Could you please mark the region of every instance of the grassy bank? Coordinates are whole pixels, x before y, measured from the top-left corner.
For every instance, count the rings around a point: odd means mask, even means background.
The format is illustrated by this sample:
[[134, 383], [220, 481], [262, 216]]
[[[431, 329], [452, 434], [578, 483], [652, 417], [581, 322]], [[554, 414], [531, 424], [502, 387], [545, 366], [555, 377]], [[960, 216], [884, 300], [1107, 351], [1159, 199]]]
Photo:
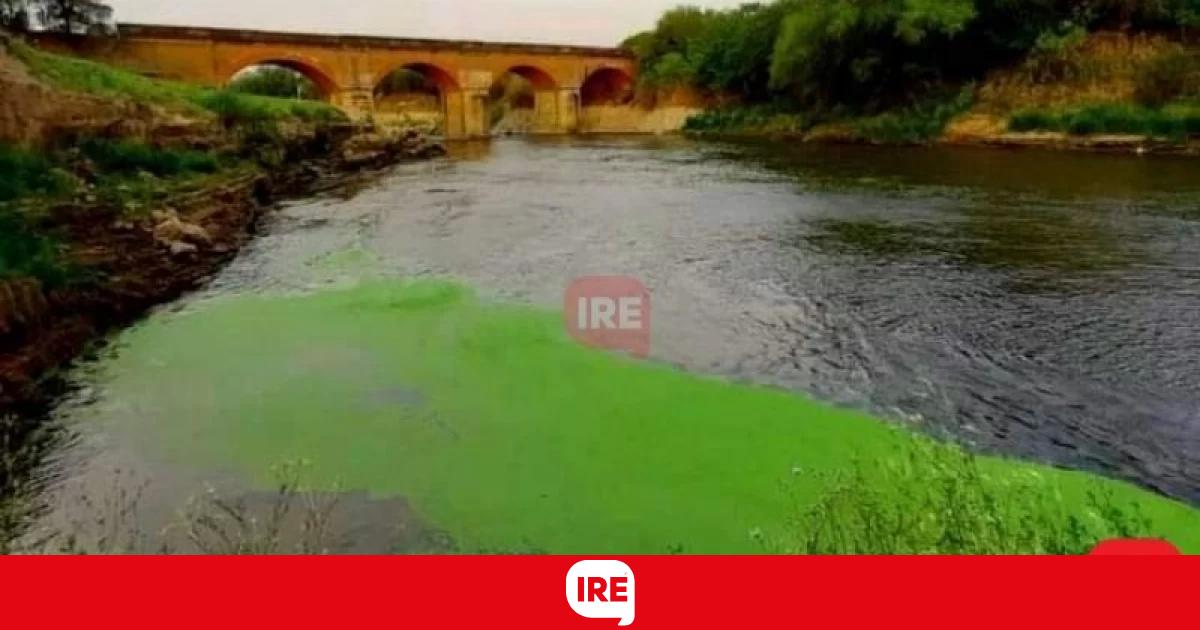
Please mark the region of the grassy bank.
[[234, 157], [215, 155], [209, 152], [157, 147], [141, 142], [89, 138], [71, 146], [45, 152], [0, 145], [0, 280], [25, 277], [33, 278], [50, 287], [59, 287], [86, 276], [76, 273], [66, 251], [66, 244], [45, 219], [48, 208], [57, 204], [106, 205], [131, 220], [143, 219], [170, 197], [173, 191], [191, 188], [199, 181], [218, 176], [223, 171], [239, 172], [242, 161]]
[[161, 117], [174, 116], [205, 121], [216, 118], [223, 128], [207, 134], [201, 145], [211, 144], [215, 137], [224, 149], [189, 150], [186, 139], [172, 138], [173, 145], [159, 146], [153, 139], [139, 140], [117, 137], [80, 137], [74, 132], [35, 149], [0, 144], [0, 261], [0, 278], [32, 277], [51, 285], [60, 285], [69, 277], [62, 242], [42, 221], [46, 206], [64, 203], [111, 206], [131, 218], [141, 218], [166, 201], [175, 190], [192, 187], [195, 182], [230, 172], [235, 174], [257, 163], [277, 167], [284, 142], [279, 126], [290, 123], [314, 126], [345, 120], [340, 110], [321, 102], [273, 98], [152, 79], [114, 67], [43, 51], [17, 40], [4, 43], [7, 53], [24, 65], [30, 75], [55, 90], [84, 93], [108, 99], [152, 104], [164, 110]]
[[[723, 382], [581, 348], [565, 337], [558, 312], [481, 301], [461, 286], [428, 282], [413, 284], [381, 283], [299, 297], [261, 295], [212, 302], [180, 315], [157, 318], [123, 336], [121, 353], [104, 364], [105, 399], [122, 403], [89, 410], [88, 422], [131, 440], [145, 456], [178, 466], [190, 476], [231, 469], [269, 489], [272, 464], [300, 459], [314, 462], [310, 477], [382, 499], [404, 498], [427, 523], [451, 536], [460, 551], [500, 550], [563, 553], [911, 552], [1014, 553], [1078, 553], [1110, 535], [1163, 535], [1191, 552], [1200, 552], [1200, 512], [1125, 484], [1006, 459], [971, 456], [858, 413], [830, 407], [791, 393]], [[237, 347], [236, 361], [218, 350]]]
[[296, 120], [310, 122], [328, 122], [344, 120], [344, 114], [326, 103], [308, 100], [273, 98], [176, 82], [153, 79], [115, 67], [82, 59], [45, 52], [22, 42], [13, 42], [9, 47], [10, 52], [24, 63], [33, 75], [51, 85], [64, 89], [115, 98], [124, 98], [194, 113], [208, 112], [215, 114], [229, 124], [239, 124]]
[[1121, 134], [1135, 135], [1179, 141], [1186, 140], [1189, 136], [1200, 134], [1200, 104], [1178, 103], [1159, 108], [1128, 104], [1100, 104], [1058, 109], [1038, 109], [1019, 111], [1011, 117], [1009, 129], [1016, 132], [1051, 131], [1074, 135]]
[[947, 125], [954, 117], [969, 109], [973, 102], [973, 86], [968, 86], [958, 90], [952, 90], [940, 95], [929, 96], [905, 107], [899, 107], [871, 115], [851, 115], [838, 112], [819, 114], [792, 111], [785, 104], [737, 106], [714, 109], [689, 118], [685, 123], [684, 132], [695, 135], [734, 136], [768, 136], [803, 137], [835, 134], [841, 139], [860, 142], [891, 144], [918, 144], [930, 142], [941, 136]]

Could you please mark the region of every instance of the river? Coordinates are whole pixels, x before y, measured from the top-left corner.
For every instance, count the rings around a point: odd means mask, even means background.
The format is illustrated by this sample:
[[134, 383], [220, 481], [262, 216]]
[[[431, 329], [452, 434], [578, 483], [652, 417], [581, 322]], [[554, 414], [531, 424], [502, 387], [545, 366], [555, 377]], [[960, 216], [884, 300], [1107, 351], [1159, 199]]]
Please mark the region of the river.
[[[310, 405], [333, 415], [315, 441], [343, 445], [334, 472], [388, 460], [349, 436], [372, 431], [357, 387], [371, 381], [372, 404], [419, 405], [428, 392], [374, 382], [382, 368], [363, 359], [372, 343], [352, 348], [330, 331], [362, 327], [357, 321], [313, 318], [302, 327], [270, 326], [268, 308], [206, 318], [209, 310], [264, 296], [322, 295], [361, 283], [404, 278], [448, 278], [474, 288], [484, 300], [559, 309], [565, 286], [580, 275], [621, 274], [639, 278], [651, 291], [654, 307], [652, 360], [695, 373], [804, 393], [995, 453], [1100, 473], [1191, 501], [1200, 500], [1200, 177], [1200, 163], [1175, 158], [956, 148], [811, 147], [644, 137], [503, 139], [456, 146], [447, 160], [403, 165], [362, 189], [287, 204], [263, 223], [260, 236], [204, 290], [159, 310], [72, 373], [73, 391], [52, 415], [74, 436], [50, 461], [57, 512], [70, 511], [81, 491], [101, 502], [114, 474], [138, 480], [146, 522], [157, 525], [205, 482], [236, 489], [270, 487], [246, 482], [238, 466], [211, 454], [250, 450], [253, 444], [222, 432], [222, 419], [273, 415], [282, 426]], [[398, 494], [353, 483], [349, 509], [360, 524], [420, 509]], [[310, 363], [352, 383], [311, 394]], [[212, 441], [210, 456], [187, 458], [188, 444]], [[275, 355], [273, 349], [302, 342], [315, 351]], [[281, 409], [279, 399], [303, 401]]]

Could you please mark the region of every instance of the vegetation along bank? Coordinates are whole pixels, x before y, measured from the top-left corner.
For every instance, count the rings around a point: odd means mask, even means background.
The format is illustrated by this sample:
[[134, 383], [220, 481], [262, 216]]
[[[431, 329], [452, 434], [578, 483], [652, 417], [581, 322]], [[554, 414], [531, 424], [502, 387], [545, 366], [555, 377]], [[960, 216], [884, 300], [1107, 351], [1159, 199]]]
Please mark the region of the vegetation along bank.
[[719, 11], [684, 6], [664, 14], [654, 30], [636, 35], [623, 43], [640, 58], [639, 92], [643, 101], [684, 87], [701, 95], [709, 110], [688, 120], [686, 131], [697, 134], [772, 136], [808, 140], [914, 144], [936, 142], [1195, 152], [1200, 131], [1200, 0], [955, 0], [859, 2], [855, 0], [778, 0]]
[[194, 287], [230, 258], [252, 233], [256, 219], [277, 195], [308, 192], [344, 183], [347, 177], [399, 159], [428, 157], [441, 149], [417, 134], [377, 135], [350, 124], [337, 109], [316, 101], [273, 98], [154, 80], [114, 68], [41, 51], [6, 35], [0, 43], [0, 412], [39, 402], [48, 389], [41, 377], [74, 357], [105, 332]]

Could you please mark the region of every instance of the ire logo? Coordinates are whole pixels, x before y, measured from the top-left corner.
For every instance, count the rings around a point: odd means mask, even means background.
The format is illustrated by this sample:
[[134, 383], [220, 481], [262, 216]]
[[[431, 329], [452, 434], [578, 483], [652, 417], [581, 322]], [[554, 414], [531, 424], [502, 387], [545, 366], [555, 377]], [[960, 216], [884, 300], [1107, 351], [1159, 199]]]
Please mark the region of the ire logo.
[[619, 619], [618, 626], [630, 626], [635, 618], [634, 589], [635, 585], [633, 572], [629, 566], [622, 562], [614, 560], [585, 560], [577, 563], [568, 571], [566, 582], [566, 597], [573, 611], [584, 618], [595, 619]]
[[567, 330], [572, 337], [589, 346], [625, 352], [640, 358], [648, 357], [650, 350], [650, 330], [651, 314], [649, 293], [641, 282], [633, 278], [621, 276], [592, 276], [578, 279], [567, 288], [564, 306]]

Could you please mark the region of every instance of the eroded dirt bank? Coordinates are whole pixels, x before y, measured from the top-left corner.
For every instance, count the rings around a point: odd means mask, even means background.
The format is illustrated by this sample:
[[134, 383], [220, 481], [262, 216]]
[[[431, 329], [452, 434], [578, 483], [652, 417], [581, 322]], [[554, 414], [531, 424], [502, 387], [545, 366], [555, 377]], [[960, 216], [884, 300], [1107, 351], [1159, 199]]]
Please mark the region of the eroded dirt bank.
[[[177, 88], [99, 65], [82, 67], [83, 74], [103, 75], [105, 85], [131, 84], [127, 92], [89, 91], [85, 80], [65, 84], [61, 76], [82, 71], [76, 60], [33, 52], [27, 45], [0, 33], [0, 147], [21, 159], [38, 160], [51, 166], [50, 176], [69, 181], [68, 193], [6, 200], [6, 217], [20, 230], [6, 235], [14, 256], [25, 256], [35, 241], [53, 243], [55, 264], [70, 273], [68, 281], [52, 282], [21, 273], [0, 273], [0, 414], [34, 411], [55, 392], [48, 375], [73, 359], [114, 328], [128, 324], [152, 308], [200, 285], [253, 236], [257, 218], [281, 197], [303, 195], [354, 182], [398, 161], [429, 158], [442, 152], [441, 146], [416, 131], [391, 130], [386, 133], [337, 119], [289, 117], [232, 122], [229, 115], [170, 98]], [[116, 180], [81, 149], [91, 141], [150, 156], [175, 153], [202, 157], [213, 165], [210, 174], [182, 181], [136, 169]], [[0, 173], [18, 188], [30, 188], [27, 173], [11, 169]], [[153, 193], [131, 202], [128, 189], [144, 185]], [[155, 94], [157, 100], [137, 99], [138, 93]], [[38, 70], [28, 58], [50, 68]]]
[[297, 140], [289, 149], [297, 155], [277, 170], [229, 173], [194, 191], [172, 195], [146, 216], [130, 219], [121, 209], [101, 204], [62, 204], [47, 214], [43, 230], [57, 235], [67, 248], [66, 257], [84, 279], [65, 287], [49, 289], [36, 280], [24, 278], [0, 281], [0, 412], [40, 403], [54, 389], [39, 386], [40, 377], [72, 360], [108, 331], [131, 322], [151, 308], [198, 287], [254, 235], [256, 220], [278, 199], [348, 185], [398, 161], [427, 158], [440, 152], [440, 147], [415, 134], [389, 139], [344, 129], [342, 137], [320, 151]]

